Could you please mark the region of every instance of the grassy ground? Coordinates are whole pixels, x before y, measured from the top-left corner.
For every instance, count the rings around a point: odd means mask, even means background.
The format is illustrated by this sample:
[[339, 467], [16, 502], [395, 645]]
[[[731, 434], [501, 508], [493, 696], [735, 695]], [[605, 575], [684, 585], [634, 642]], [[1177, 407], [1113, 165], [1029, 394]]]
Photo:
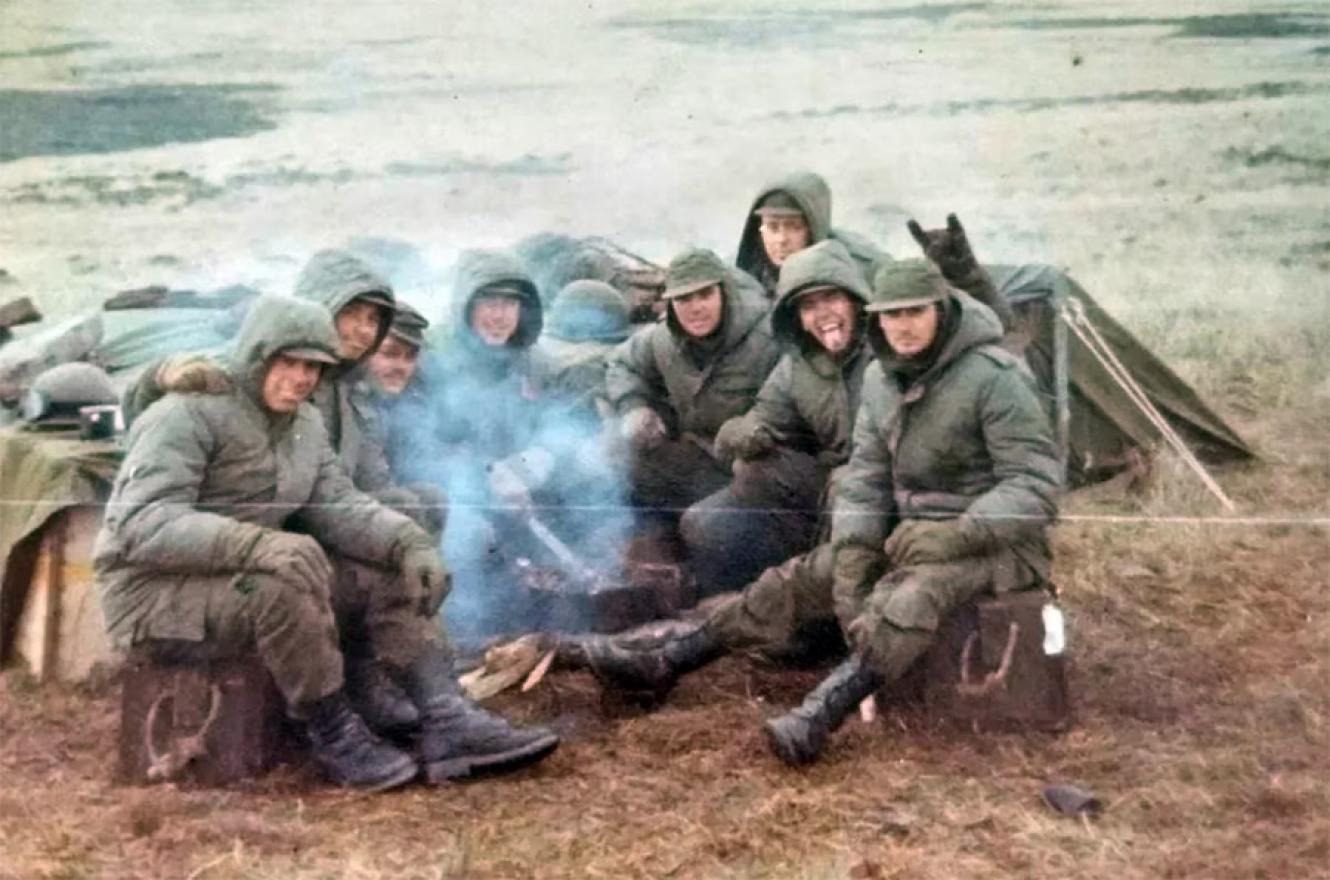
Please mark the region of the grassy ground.
[[[496, 701], [505, 712], [558, 725], [566, 744], [542, 767], [501, 780], [367, 798], [329, 790], [298, 766], [226, 792], [112, 786], [115, 684], [35, 689], [16, 671], [0, 675], [0, 879], [20, 878], [875, 877], [1293, 878], [1325, 876], [1330, 859], [1330, 529], [1330, 353], [1327, 67], [1330, 21], [1316, 4], [1187, 3], [1165, 17], [1154, 3], [1075, 0], [1020, 9], [976, 2], [855, 11], [770, 2], [668, 12], [640, 2], [612, 14], [489, 17], [459, 10], [447, 28], [425, 21], [411, 3], [384, 4], [370, 20], [306, 22], [289, 4], [216, 5], [148, 1], [91, 17], [69, 2], [23, 7], [0, 33], [0, 71], [16, 89], [85, 91], [61, 100], [162, 97], [161, 83], [246, 84], [225, 105], [260, 132], [242, 140], [144, 144], [131, 152], [2, 160], [17, 149], [0, 135], [0, 299], [29, 292], [52, 313], [84, 308], [120, 285], [287, 282], [312, 249], [358, 234], [401, 235], [443, 265], [460, 244], [505, 242], [545, 227], [611, 235], [657, 260], [688, 240], [728, 251], [757, 178], [808, 163], [832, 178], [840, 222], [908, 254], [907, 215], [931, 225], [957, 209], [985, 259], [1063, 263], [1109, 310], [1185, 376], [1262, 454], [1261, 462], [1218, 474], [1244, 518], [1229, 519], [1178, 462], [1163, 456], [1141, 484], [1098, 488], [1070, 497], [1056, 535], [1057, 574], [1070, 620], [1077, 725], [1063, 736], [948, 733], [907, 712], [846, 726], [819, 765], [797, 773], [776, 765], [758, 734], [760, 719], [796, 700], [818, 677], [730, 658], [686, 682], [656, 714], [604, 717], [595, 683], [580, 673], [554, 673], [531, 694]], [[1088, 823], [1053, 815], [1038, 799], [1048, 780], [1075, 780], [1105, 800], [1104, 816]], [[518, 49], [499, 53], [486, 41], [502, 23]], [[137, 38], [147, 15], [170, 44]], [[206, 108], [202, 91], [169, 99]], [[569, 124], [541, 124], [555, 105]], [[578, 45], [576, 60], [548, 48]]]

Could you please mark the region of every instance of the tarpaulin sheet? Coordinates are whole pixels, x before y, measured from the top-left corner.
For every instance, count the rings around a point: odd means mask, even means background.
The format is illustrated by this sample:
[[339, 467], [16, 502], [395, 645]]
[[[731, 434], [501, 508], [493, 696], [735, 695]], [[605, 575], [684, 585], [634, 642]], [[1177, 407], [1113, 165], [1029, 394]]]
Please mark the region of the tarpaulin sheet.
[[[77, 431], [32, 431], [19, 429], [0, 429], [0, 621], [11, 620], [17, 611], [9, 606], [22, 600], [22, 595], [8, 595], [11, 590], [26, 589], [26, 585], [11, 584], [5, 576], [13, 549], [25, 538], [41, 530], [52, 516], [70, 507], [103, 503], [122, 456], [118, 443], [111, 441], [87, 441], [79, 439]], [[0, 657], [7, 651], [6, 634], [0, 627]]]

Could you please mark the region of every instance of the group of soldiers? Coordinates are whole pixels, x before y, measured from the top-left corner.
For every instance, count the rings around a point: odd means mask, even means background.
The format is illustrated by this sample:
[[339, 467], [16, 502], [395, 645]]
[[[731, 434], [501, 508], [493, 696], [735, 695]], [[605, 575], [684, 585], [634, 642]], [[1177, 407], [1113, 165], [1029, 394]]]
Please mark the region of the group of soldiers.
[[[1045, 532], [1055, 515], [1061, 476], [1049, 418], [1022, 358], [1000, 345], [1013, 317], [952, 216], [941, 230], [909, 225], [926, 258], [895, 261], [863, 238], [831, 227], [831, 194], [823, 178], [805, 171], [761, 189], [747, 212], [735, 266], [706, 250], [688, 248], [669, 262], [659, 320], [634, 328], [620, 291], [597, 280], [575, 280], [546, 306], [526, 265], [507, 250], [463, 251], [455, 275], [450, 337], [440, 346], [427, 342], [428, 322], [367, 264], [346, 252], [322, 251], [304, 268], [292, 297], [264, 295], [253, 304], [226, 358], [174, 357], [148, 371], [127, 399], [132, 424], [95, 556], [109, 631], [119, 642], [174, 659], [257, 652], [310, 737], [314, 757], [334, 782], [373, 791], [398, 786], [422, 773], [431, 782], [518, 767], [548, 756], [560, 741], [551, 729], [512, 726], [462, 695], [441, 609], [453, 580], [440, 549], [457, 572], [493, 568], [494, 549], [539, 512], [573, 545], [593, 557], [644, 531], [673, 536], [702, 593], [720, 594], [704, 615], [652, 639], [580, 636], [573, 652], [606, 687], [659, 702], [681, 676], [732, 650], [793, 648], [820, 625], [837, 624], [849, 656], [796, 708], [764, 725], [773, 751], [788, 764], [812, 761], [847, 713], [926, 652], [947, 613], [979, 594], [1045, 587], [1051, 558]], [[530, 626], [509, 574], [492, 569], [480, 596], [451, 596]]]

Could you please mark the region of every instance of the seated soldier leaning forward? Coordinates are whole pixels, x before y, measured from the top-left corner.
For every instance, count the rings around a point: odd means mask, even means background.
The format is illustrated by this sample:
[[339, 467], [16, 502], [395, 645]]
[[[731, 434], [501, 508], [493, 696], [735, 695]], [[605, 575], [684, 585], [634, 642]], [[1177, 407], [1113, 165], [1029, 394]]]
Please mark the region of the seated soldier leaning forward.
[[[606, 396], [620, 419], [620, 430], [629, 447], [629, 497], [647, 523], [662, 523], [671, 530], [679, 514], [729, 485], [731, 469], [714, 448], [717, 430], [728, 420], [747, 411], [779, 357], [779, 347], [770, 330], [765, 301], [751, 277], [726, 267], [711, 251], [692, 249], [680, 254], [669, 264], [665, 297], [669, 307], [664, 321], [639, 330], [613, 352], [606, 377]], [[755, 509], [735, 511], [725, 523], [731, 555], [743, 557], [754, 572], [789, 555], [777, 550], [774, 557], [762, 534], [770, 528], [770, 517]], [[700, 533], [683, 527], [682, 532], [690, 559], [705, 561], [708, 548], [698, 543], [696, 556], [688, 539]], [[715, 572], [699, 571], [699, 587], [705, 591], [716, 591]], [[702, 516], [704, 521], [715, 524], [717, 517]]]
[[998, 345], [1001, 327], [990, 309], [946, 285], [935, 267], [918, 260], [884, 266], [875, 276], [868, 339], [878, 357], [866, 374], [850, 459], [834, 499], [832, 541], [765, 573], [739, 596], [722, 603], [701, 623], [645, 648], [620, 639], [592, 638], [585, 643], [588, 661], [606, 686], [663, 696], [680, 676], [733, 649], [782, 646], [804, 626], [835, 618], [853, 652], [795, 709], [764, 725], [774, 753], [791, 765], [817, 758], [830, 735], [862, 699], [901, 675], [929, 648], [944, 617], [975, 595], [1047, 587], [1051, 559], [1046, 530], [1055, 516], [1060, 473], [1051, 429], [1025, 365]]
[[829, 239], [841, 241], [860, 268], [867, 283], [875, 266], [892, 258], [861, 235], [832, 227], [832, 198], [829, 186], [820, 175], [805, 170], [785, 176], [764, 186], [753, 200], [745, 220], [736, 257], [736, 266], [759, 280], [769, 296], [775, 296], [781, 266], [788, 257], [809, 246]]
[[[123, 646], [142, 646], [169, 663], [257, 652], [296, 717], [306, 721], [316, 760], [333, 782], [375, 791], [403, 784], [424, 767], [431, 781], [530, 763], [553, 751], [558, 737], [544, 729], [517, 730], [459, 696], [446, 635], [434, 616], [448, 586], [448, 575], [434, 541], [416, 524], [355, 489], [328, 443], [321, 417], [307, 402], [326, 366], [338, 363], [338, 338], [327, 310], [302, 300], [264, 295], [250, 309], [226, 368], [231, 390], [211, 395], [170, 394], [150, 407], [133, 426], [95, 551], [95, 564], [109, 635]], [[339, 632], [357, 632], [410, 697], [419, 713], [419, 760], [376, 738], [344, 698]]]

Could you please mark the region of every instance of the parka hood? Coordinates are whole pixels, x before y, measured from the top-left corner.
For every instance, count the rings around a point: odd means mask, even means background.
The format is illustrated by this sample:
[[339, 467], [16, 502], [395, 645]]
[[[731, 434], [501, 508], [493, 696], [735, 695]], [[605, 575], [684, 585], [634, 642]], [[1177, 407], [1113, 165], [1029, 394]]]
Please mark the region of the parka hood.
[[470, 249], [460, 254], [456, 265], [452, 301], [452, 327], [455, 338], [470, 347], [488, 348], [475, 334], [470, 325], [469, 318], [473, 302], [484, 288], [494, 286], [512, 289], [521, 300], [521, 312], [517, 329], [505, 348], [525, 350], [535, 343], [543, 328], [543, 309], [536, 285], [522, 261], [511, 251], [492, 249]]
[[338, 312], [356, 298], [368, 295], [388, 302], [388, 311], [374, 343], [356, 363], [361, 363], [373, 354], [389, 331], [396, 299], [391, 285], [365, 262], [345, 250], [330, 249], [317, 252], [301, 271], [295, 286], [294, 296], [323, 305], [333, 319]]
[[[924, 376], [936, 374], [969, 350], [982, 345], [1000, 343], [1003, 336], [1001, 323], [993, 311], [965, 293], [953, 289], [947, 299], [943, 301], [943, 308], [958, 312], [952, 333], [925, 372]], [[901, 371], [906, 365], [905, 360], [896, 356], [887, 343], [876, 315], [870, 315], [867, 337], [870, 345], [888, 375]], [[939, 322], [939, 332], [943, 332], [943, 327], [947, 322], [945, 314]]]
[[761, 218], [754, 213], [763, 200], [775, 191], [783, 192], [792, 198], [802, 211], [810, 232], [809, 244], [816, 244], [831, 236], [831, 190], [823, 177], [811, 171], [800, 171], [770, 182], [759, 191], [750, 205], [745, 219], [735, 263], [742, 269], [760, 276], [762, 267], [768, 266], [769, 262], [762, 244], [760, 232]]
[[862, 308], [871, 297], [871, 290], [861, 270], [843, 244], [834, 240], [826, 240], [791, 255], [781, 268], [777, 290], [777, 300], [772, 312], [773, 335], [782, 342], [802, 348], [812, 340], [800, 324], [794, 300], [798, 294], [812, 287], [833, 286], [844, 291], [861, 305], [857, 332], [861, 334], [866, 323]]
[[283, 351], [298, 349], [321, 353], [334, 362], [338, 359], [339, 341], [331, 316], [326, 309], [312, 302], [285, 296], [265, 294], [254, 301], [236, 337], [228, 359], [227, 370], [233, 381], [257, 401], [262, 402], [262, 388], [269, 363], [273, 357]]

